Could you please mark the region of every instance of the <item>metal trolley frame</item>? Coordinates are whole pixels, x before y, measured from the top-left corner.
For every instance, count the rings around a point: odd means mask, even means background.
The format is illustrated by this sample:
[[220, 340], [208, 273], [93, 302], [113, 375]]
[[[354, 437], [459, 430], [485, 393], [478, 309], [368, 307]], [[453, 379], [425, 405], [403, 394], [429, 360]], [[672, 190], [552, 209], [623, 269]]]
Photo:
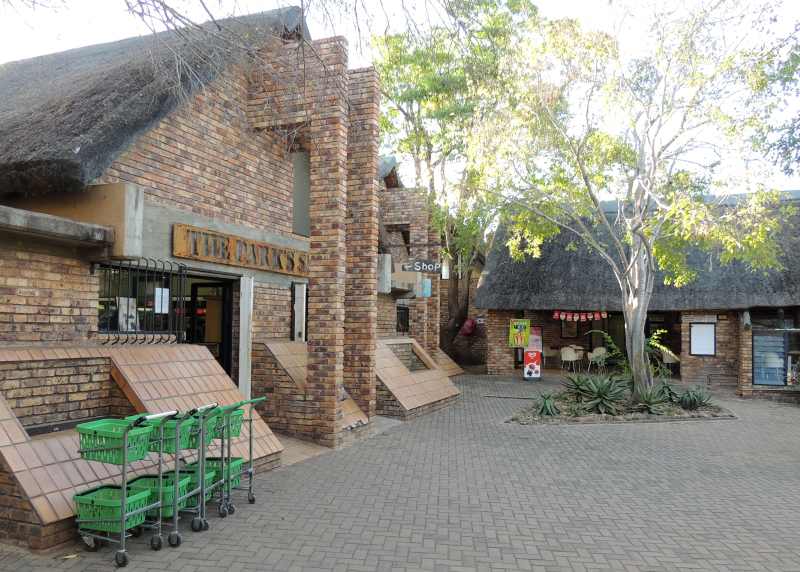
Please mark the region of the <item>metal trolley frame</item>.
[[[265, 397], [253, 398], [255, 399], [244, 400], [234, 404], [220, 407], [220, 415], [223, 423], [221, 435], [221, 440], [222, 478], [214, 483], [214, 487], [220, 487], [220, 500], [218, 508], [219, 515], [224, 518], [229, 514], [234, 514], [236, 508], [232, 501], [232, 490], [248, 490], [247, 498], [250, 504], [255, 503], [255, 496], [253, 490], [255, 470], [253, 464], [253, 415], [255, 407], [258, 403], [265, 401]], [[231, 418], [234, 412], [248, 405], [248, 416], [241, 421], [247, 422], [248, 430], [248, 453], [247, 464], [238, 475], [231, 474], [232, 447], [231, 424]], [[232, 487], [232, 482], [235, 477], [243, 477], [247, 477], [247, 486]]]
[[[154, 538], [161, 538], [161, 525], [160, 511], [162, 503], [160, 494], [158, 501], [150, 503], [146, 506], [132, 511], [127, 510], [128, 473], [130, 469], [130, 463], [128, 457], [128, 435], [131, 430], [141, 426], [144, 422], [159, 420], [164, 421], [177, 415], [177, 410], [149, 415], [142, 415], [131, 421], [129, 425], [123, 431], [121, 448], [122, 452], [120, 496], [120, 531], [117, 539], [111, 533], [103, 534], [91, 529], [91, 524], [108, 523], [110, 519], [76, 519], [80, 534], [89, 549], [95, 549], [99, 547], [98, 541], [120, 544], [115, 554], [115, 563], [120, 567], [127, 566], [129, 559], [126, 548], [126, 539], [137, 534], [126, 531], [126, 523], [129, 517], [155, 509], [159, 509], [159, 517]], [[163, 481], [163, 438], [164, 422], [159, 424], [159, 436], [162, 443], [160, 447], [158, 458], [158, 470], [159, 486]], [[115, 450], [120, 448], [91, 448], [80, 449], [79, 453]]]

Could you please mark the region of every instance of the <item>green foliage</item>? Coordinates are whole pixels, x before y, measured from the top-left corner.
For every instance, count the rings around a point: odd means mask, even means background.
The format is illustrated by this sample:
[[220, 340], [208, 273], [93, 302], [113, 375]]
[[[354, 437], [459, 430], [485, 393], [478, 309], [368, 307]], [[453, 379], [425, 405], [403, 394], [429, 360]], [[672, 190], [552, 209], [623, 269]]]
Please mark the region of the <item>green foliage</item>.
[[664, 405], [668, 402], [660, 386], [641, 387], [636, 394], [636, 407], [641, 411], [656, 415], [664, 414]]
[[555, 402], [555, 396], [551, 393], [543, 393], [540, 397], [540, 403], [538, 413], [541, 416], [557, 416], [560, 412]]
[[686, 389], [680, 397], [679, 402], [682, 408], [686, 410], [695, 410], [701, 407], [705, 407], [711, 405], [711, 397], [707, 390], [701, 387], [692, 387], [687, 389]]
[[588, 374], [575, 373], [573, 374], [567, 375], [564, 381], [562, 381], [562, 385], [564, 388], [564, 393], [568, 398], [578, 402], [582, 401], [587, 394], [587, 386], [591, 376]]
[[663, 397], [665, 402], [672, 403], [679, 403], [679, 396], [675, 389], [673, 385], [669, 383], [666, 379], [662, 379], [662, 380], [659, 384], [655, 386], [660, 393]]
[[590, 376], [586, 383], [585, 387], [584, 406], [587, 412], [616, 415], [622, 410], [624, 400], [626, 399], [627, 389], [626, 383], [617, 376], [613, 375], [606, 375], [602, 376]]

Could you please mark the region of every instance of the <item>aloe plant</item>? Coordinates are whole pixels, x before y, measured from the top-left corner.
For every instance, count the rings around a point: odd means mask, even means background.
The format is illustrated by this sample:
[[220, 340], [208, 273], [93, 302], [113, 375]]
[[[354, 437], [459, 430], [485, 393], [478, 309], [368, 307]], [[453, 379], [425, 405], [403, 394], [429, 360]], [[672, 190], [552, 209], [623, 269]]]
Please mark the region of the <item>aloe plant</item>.
[[701, 407], [709, 406], [711, 403], [711, 397], [707, 390], [701, 387], [693, 387], [685, 390], [681, 396], [679, 402], [682, 408], [688, 410], [695, 410]]
[[585, 407], [588, 412], [594, 412], [605, 414], [616, 415], [621, 411], [623, 402], [626, 398], [627, 388], [624, 382], [615, 376], [596, 376], [592, 377], [586, 382], [585, 389]]
[[574, 400], [579, 402], [583, 400], [586, 395], [586, 385], [591, 376], [585, 374], [581, 374], [573, 374], [566, 376], [566, 379], [561, 383], [567, 396]]
[[555, 402], [555, 397], [550, 393], [543, 393], [540, 397], [541, 400], [538, 412], [540, 416], [557, 416], [560, 412]]
[[661, 415], [664, 411], [664, 405], [668, 401], [661, 387], [657, 386], [641, 388], [636, 395], [636, 407], [641, 411], [656, 415]]
[[674, 403], [679, 403], [679, 394], [675, 390], [672, 384], [665, 380], [662, 380], [660, 384], [655, 387], [661, 392], [665, 402]]

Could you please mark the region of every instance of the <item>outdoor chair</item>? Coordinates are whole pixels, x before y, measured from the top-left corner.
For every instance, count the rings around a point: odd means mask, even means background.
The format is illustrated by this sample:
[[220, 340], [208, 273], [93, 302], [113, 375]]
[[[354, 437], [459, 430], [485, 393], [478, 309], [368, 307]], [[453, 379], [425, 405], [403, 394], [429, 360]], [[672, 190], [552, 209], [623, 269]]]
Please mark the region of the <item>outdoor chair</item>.
[[571, 371], [578, 371], [580, 358], [574, 347], [568, 346], [561, 349], [560, 354], [561, 363], [562, 369], [568, 369]]
[[588, 353], [588, 359], [587, 372], [591, 370], [592, 366], [595, 366], [598, 372], [605, 372], [606, 366], [606, 361], [608, 357], [608, 353], [606, 347], [599, 347]]
[[559, 350], [549, 347], [545, 347], [543, 351], [543, 365], [545, 369], [547, 367], [548, 359], [557, 358], [559, 357]]
[[662, 350], [661, 353], [662, 358], [662, 362], [670, 371], [674, 375], [676, 372], [677, 366], [680, 362], [680, 356], [668, 350]]

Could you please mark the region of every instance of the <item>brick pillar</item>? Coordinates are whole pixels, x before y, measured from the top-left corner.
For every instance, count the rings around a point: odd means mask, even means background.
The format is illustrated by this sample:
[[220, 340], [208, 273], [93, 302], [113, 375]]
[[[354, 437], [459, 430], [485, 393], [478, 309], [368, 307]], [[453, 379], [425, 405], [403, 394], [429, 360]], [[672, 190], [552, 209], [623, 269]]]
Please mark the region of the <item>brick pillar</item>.
[[751, 396], [753, 391], [753, 359], [752, 328], [745, 328], [743, 321], [740, 315], [739, 324], [739, 366], [738, 373], [737, 394], [741, 396]]
[[341, 412], [339, 397], [343, 385], [346, 272], [347, 157], [348, 117], [347, 50], [345, 38], [336, 37], [314, 42], [316, 56], [321, 62], [311, 59], [312, 66], [324, 64], [324, 73], [311, 84], [313, 101], [309, 107], [310, 119], [308, 146], [310, 157], [310, 249], [308, 317], [308, 356], [306, 394], [306, 423], [313, 425], [312, 438], [324, 445], [335, 447], [338, 443], [338, 429]]
[[[439, 348], [440, 330], [440, 274], [432, 274], [427, 276], [432, 281], [431, 296], [427, 301], [427, 344], [426, 348], [431, 352], [435, 352]], [[427, 240], [429, 244], [428, 251], [428, 258], [437, 262], [440, 258], [440, 250], [438, 246], [433, 246], [440, 242], [439, 234], [433, 226], [429, 224], [427, 236]]]
[[515, 317], [515, 311], [488, 310], [486, 326], [487, 344], [487, 373], [491, 375], [510, 374], [514, 372], [514, 350], [508, 347], [508, 341], [509, 321]]
[[377, 74], [372, 67], [348, 72], [350, 110], [348, 139], [347, 222], [346, 231], [347, 263], [345, 325], [344, 386], [365, 414], [370, 418], [375, 415], [376, 399], [375, 357], [377, 328], [377, 268], [378, 232], [378, 197], [377, 170], [379, 139], [378, 125], [379, 113], [379, 87]]
[[[409, 207], [409, 239], [411, 244], [409, 256], [413, 259], [427, 259], [429, 254], [427, 245], [428, 241], [428, 227], [429, 223], [428, 212], [426, 208], [425, 189], [413, 189]], [[421, 297], [412, 300], [409, 305], [410, 335], [424, 348], [429, 348], [429, 330], [428, 326], [429, 316], [429, 300]], [[425, 278], [430, 277], [425, 274]]]

